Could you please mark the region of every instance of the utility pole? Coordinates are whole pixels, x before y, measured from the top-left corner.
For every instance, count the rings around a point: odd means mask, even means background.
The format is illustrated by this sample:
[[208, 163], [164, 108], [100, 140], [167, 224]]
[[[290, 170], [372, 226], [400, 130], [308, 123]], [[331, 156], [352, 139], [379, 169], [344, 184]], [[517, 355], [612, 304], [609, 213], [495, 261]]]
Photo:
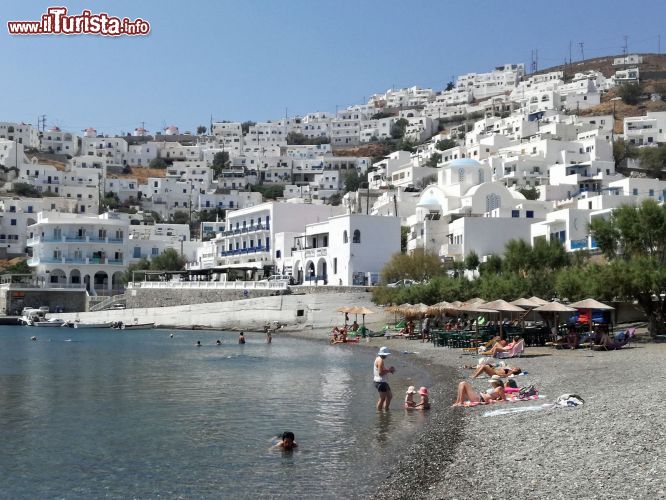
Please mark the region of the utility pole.
[[657, 35], [658, 43], [658, 47], [657, 54], [660, 55], [660, 35]]
[[40, 126], [41, 126], [41, 131], [43, 132], [45, 131], [46, 115], [44, 114], [39, 116], [38, 117], [38, 122], [37, 120], [38, 128], [37, 126], [39, 132]]
[[572, 60], [572, 42], [570, 39], [569, 46], [569, 63], [571, 66]]
[[582, 61], [586, 60], [585, 59], [584, 52], [584, 42], [579, 42], [579, 44], [581, 52]]

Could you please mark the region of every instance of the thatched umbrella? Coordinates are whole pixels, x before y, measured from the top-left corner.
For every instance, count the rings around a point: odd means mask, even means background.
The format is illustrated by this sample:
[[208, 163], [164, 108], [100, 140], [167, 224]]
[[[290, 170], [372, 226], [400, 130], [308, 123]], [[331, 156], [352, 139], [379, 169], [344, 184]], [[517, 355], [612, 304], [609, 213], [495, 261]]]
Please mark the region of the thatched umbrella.
[[548, 303], [549, 302], [536, 296], [533, 296], [529, 298], [529, 300], [540, 305], [544, 305]]
[[419, 317], [424, 315], [428, 313], [429, 306], [426, 305], [422, 303], [419, 303], [409, 308], [410, 313], [414, 314], [415, 316], [419, 316]]
[[341, 306], [336, 309], [337, 312], [341, 312], [344, 313], [344, 324], [346, 327], [347, 323], [348, 317], [347, 315], [352, 307], [353, 306]]
[[549, 302], [533, 309], [533, 311], [544, 312], [550, 312], [554, 313], [554, 319], [556, 332], [558, 331], [559, 313], [564, 312], [573, 312], [577, 309], [575, 309], [555, 301], [553, 302]]
[[591, 298], [589, 298], [574, 303], [569, 305], [572, 307], [578, 309], [583, 309], [588, 311], [589, 317], [589, 331], [591, 335], [593, 327], [592, 312], [593, 309], [600, 310], [613, 310], [613, 307], [603, 303]]
[[364, 327], [364, 321], [366, 313], [367, 314], [373, 314], [376, 312], [372, 310], [362, 306], [355, 306], [349, 309], [348, 313], [352, 313], [356, 315], [356, 319], [358, 314], [362, 314], [362, 323]]
[[428, 307], [428, 313], [434, 315], [438, 315], [445, 311], [450, 310], [451, 308], [451, 304], [445, 301], [443, 301], [436, 304], [432, 305]]
[[[529, 311], [533, 310], [534, 308], [539, 306], [540, 304], [531, 300], [527, 298], [520, 298], [510, 302], [510, 304], [521, 307]], [[521, 315], [521, 326], [524, 333], [525, 327], [525, 318], [526, 314]]]
[[[504, 300], [501, 299], [486, 303], [482, 305], [484, 308], [493, 310], [499, 313], [504, 312], [514, 313], [512, 312], [526, 312], [523, 308], [512, 304]], [[501, 337], [503, 332], [501, 317], [499, 323], [500, 326], [499, 331]]]

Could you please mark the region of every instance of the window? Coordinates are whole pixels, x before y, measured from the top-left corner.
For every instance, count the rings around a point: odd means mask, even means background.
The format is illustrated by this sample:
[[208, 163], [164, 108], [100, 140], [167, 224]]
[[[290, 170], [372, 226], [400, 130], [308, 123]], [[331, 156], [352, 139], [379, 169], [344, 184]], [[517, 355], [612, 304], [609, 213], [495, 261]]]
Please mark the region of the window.
[[337, 257], [333, 259], [333, 273], [336, 274], [337, 274]]
[[652, 197], [654, 196], [654, 189], [650, 189], [649, 192], [649, 196]]
[[637, 188], [633, 188], [633, 192], [632, 190], [633, 195], [637, 196], [638, 194], [638, 190]]
[[458, 170], [458, 179], [459, 183], [463, 183], [464, 181], [465, 176], [464, 173], [464, 168], [463, 170], [462, 168]]
[[277, 259], [281, 258], [281, 250], [277, 250], [276, 253], [276, 257]]
[[355, 243], [361, 243], [361, 235], [360, 230], [356, 229], [353, 234], [353, 238], [352, 242]]
[[134, 247], [133, 250], [133, 258], [141, 258], [141, 248], [139, 247]]
[[519, 218], [519, 210], [512, 210], [511, 213], [512, 218]]
[[15, 219], [11, 219], [11, 224], [12, 226], [16, 226], [17, 224], [17, 220]]
[[343, 235], [343, 243], [348, 243], [348, 234], [346, 230], [344, 230]]
[[534, 218], [534, 212], [530, 210], [526, 211], [526, 218]]
[[154, 246], [151, 250], [151, 254], [152, 256], [156, 256], [159, 255], [159, 249], [155, 247]]

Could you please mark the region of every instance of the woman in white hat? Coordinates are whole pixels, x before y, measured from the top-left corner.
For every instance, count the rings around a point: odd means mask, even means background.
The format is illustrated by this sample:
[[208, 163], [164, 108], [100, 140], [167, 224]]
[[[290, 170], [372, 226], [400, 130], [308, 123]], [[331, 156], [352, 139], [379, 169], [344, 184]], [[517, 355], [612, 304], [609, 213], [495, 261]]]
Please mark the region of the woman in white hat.
[[380, 349], [375, 360], [374, 365], [373, 379], [379, 394], [379, 399], [377, 403], [377, 410], [388, 410], [392, 397], [392, 393], [386, 377], [387, 374], [396, 372], [393, 366], [387, 368], [384, 363], [387, 356], [391, 354], [386, 346], [380, 347]]

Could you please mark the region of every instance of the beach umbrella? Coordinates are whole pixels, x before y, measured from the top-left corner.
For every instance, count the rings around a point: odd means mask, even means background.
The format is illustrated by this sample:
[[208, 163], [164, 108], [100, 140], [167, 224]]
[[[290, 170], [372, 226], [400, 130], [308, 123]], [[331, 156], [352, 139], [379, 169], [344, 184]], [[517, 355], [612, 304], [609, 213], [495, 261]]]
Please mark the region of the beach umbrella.
[[479, 297], [475, 297], [464, 302], [464, 304], [468, 305], [485, 303], [486, 301], [483, 299]]
[[589, 298], [574, 303], [569, 305], [573, 308], [587, 310], [589, 315], [589, 332], [592, 333], [593, 327], [592, 310], [613, 310], [613, 307], [603, 303], [591, 298]]
[[445, 301], [443, 301], [436, 304], [429, 306], [428, 311], [428, 312], [433, 314], [434, 315], [438, 315], [447, 310], [451, 310], [451, 304]]
[[417, 316], [422, 316], [428, 312], [429, 306], [426, 305], [422, 303], [419, 303], [409, 308], [410, 312]]
[[544, 312], [544, 313], [553, 312], [556, 331], [557, 332], [558, 325], [559, 313], [564, 312], [573, 312], [577, 310], [573, 308], [555, 301], [556, 302], [549, 302], [533, 309], [533, 311]]
[[535, 308], [536, 307], [543, 304], [535, 302], [530, 299], [526, 298], [520, 298], [510, 302], [510, 304], [524, 308], [529, 309]]
[[336, 309], [337, 312], [340, 312], [344, 314], [344, 324], [346, 327], [347, 323], [347, 319], [348, 317], [347, 315], [352, 307], [353, 306], [341, 306]]
[[[494, 301], [486, 303], [482, 305], [484, 308], [496, 311], [499, 313], [506, 312], [512, 313], [515, 312], [526, 312], [523, 308], [512, 304], [502, 299], [499, 299]], [[502, 336], [502, 332], [503, 328], [501, 318], [500, 319], [499, 323], [500, 327], [500, 336]]]
[[364, 327], [364, 321], [366, 313], [367, 314], [373, 314], [376, 312], [363, 306], [354, 306], [349, 309], [349, 313], [352, 313], [356, 315], [356, 319], [358, 314], [362, 314], [362, 323]]
[[548, 303], [548, 301], [542, 299], [536, 296], [533, 296], [528, 299], [529, 300], [539, 305], [543, 305]]

